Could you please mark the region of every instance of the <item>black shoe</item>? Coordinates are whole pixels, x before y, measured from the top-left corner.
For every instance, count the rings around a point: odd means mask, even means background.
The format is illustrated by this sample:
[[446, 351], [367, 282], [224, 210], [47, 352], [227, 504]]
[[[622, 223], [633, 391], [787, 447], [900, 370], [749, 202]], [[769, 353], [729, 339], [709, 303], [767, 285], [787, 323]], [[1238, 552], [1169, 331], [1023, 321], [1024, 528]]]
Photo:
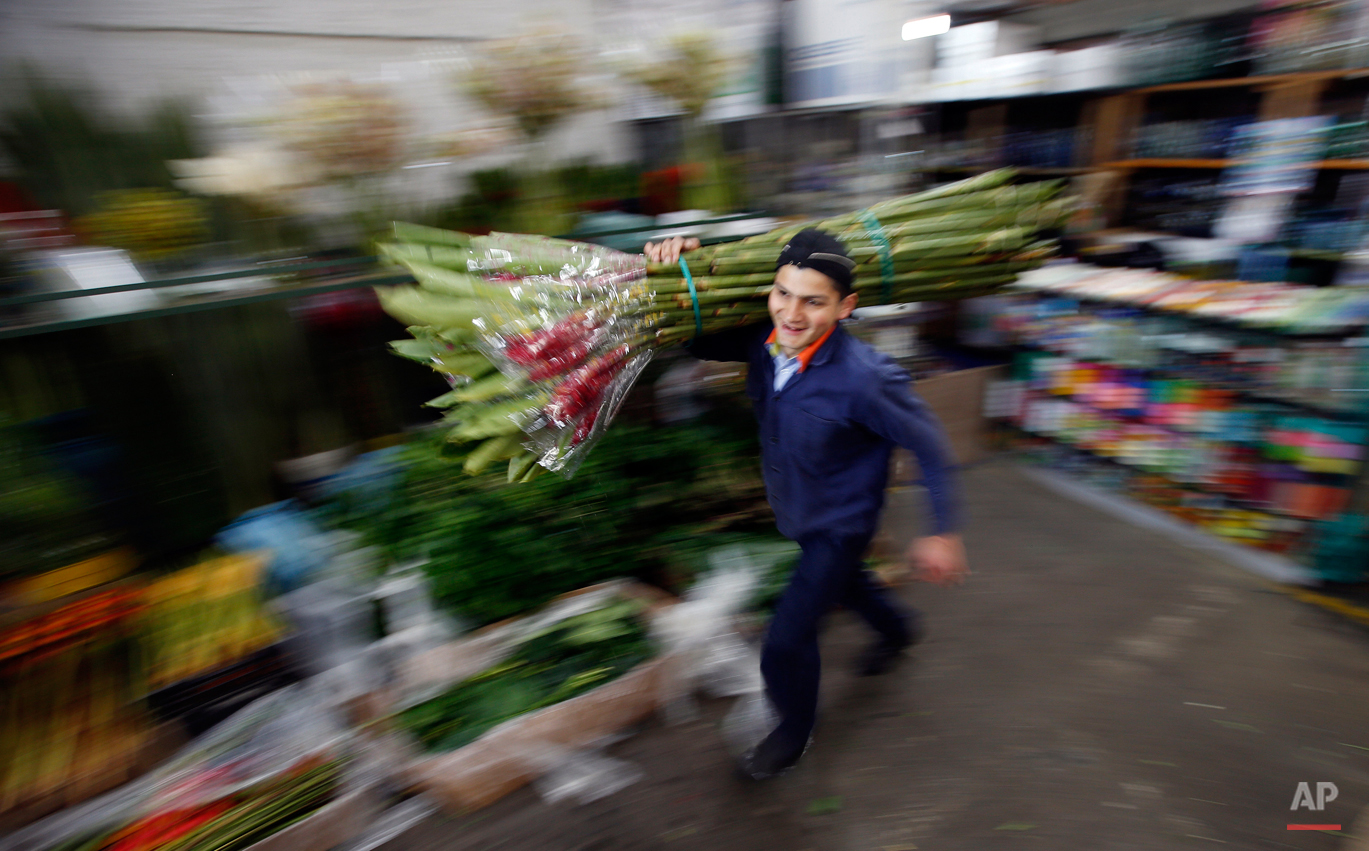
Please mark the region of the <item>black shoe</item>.
[[806, 751], [811, 739], [796, 747], [791, 741], [778, 735], [778, 730], [769, 735], [757, 745], [741, 756], [737, 768], [745, 778], [755, 781], [760, 781], [776, 777], [785, 773], [794, 767]]
[[901, 641], [891, 641], [882, 638], [866, 650], [859, 659], [856, 668], [857, 675], [864, 677], [881, 675], [892, 669], [903, 654], [906, 649], [919, 643], [923, 637], [921, 627], [915, 624], [910, 624], [907, 637]]

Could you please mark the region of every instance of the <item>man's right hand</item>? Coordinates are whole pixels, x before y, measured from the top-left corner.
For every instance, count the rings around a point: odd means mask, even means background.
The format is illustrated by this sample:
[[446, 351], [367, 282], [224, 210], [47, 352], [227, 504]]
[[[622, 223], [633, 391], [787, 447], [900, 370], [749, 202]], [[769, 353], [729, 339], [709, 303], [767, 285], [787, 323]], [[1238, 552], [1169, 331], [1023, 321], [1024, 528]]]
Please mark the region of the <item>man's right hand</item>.
[[913, 569], [913, 578], [943, 586], [958, 584], [970, 573], [961, 536], [957, 534], [945, 534], [916, 538], [908, 548], [907, 559]]
[[697, 238], [671, 237], [657, 243], [649, 242], [645, 244], [643, 251], [649, 261], [656, 263], [676, 263], [683, 252], [694, 250], [700, 247], [701, 243]]

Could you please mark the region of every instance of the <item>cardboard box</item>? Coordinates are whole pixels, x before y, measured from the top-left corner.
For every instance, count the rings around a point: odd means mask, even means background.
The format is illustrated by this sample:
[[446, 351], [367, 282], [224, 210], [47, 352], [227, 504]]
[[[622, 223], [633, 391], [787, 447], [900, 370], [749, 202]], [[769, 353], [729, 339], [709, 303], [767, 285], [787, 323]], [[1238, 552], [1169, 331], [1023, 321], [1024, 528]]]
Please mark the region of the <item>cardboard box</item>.
[[[983, 406], [987, 387], [991, 381], [1005, 379], [1008, 374], [1008, 367], [1004, 365], [982, 367], [949, 373], [914, 382], [915, 392], [928, 404], [938, 417], [947, 435], [955, 462], [962, 465], [974, 463], [988, 456], [986, 436], [987, 421], [984, 415]], [[910, 453], [900, 448], [895, 454], [895, 481], [906, 481], [914, 477], [916, 465]]]
[[[406, 763], [402, 773], [407, 783], [428, 793], [451, 813], [466, 813], [485, 807], [533, 781], [574, 751], [588, 747], [648, 718], [677, 695], [684, 659], [679, 653], [664, 653], [585, 693], [501, 723], [463, 747], [446, 753], [419, 754], [415, 743], [397, 738], [378, 746], [398, 748], [394, 757]], [[485, 669], [502, 657], [498, 651], [504, 630], [522, 617], [492, 625], [412, 659], [401, 674], [402, 691], [418, 686], [456, 683]], [[676, 599], [662, 591], [627, 579], [589, 587], [561, 596], [558, 601], [604, 591], [645, 602], [649, 613], [674, 604]], [[394, 711], [392, 699], [382, 699], [368, 711]]]

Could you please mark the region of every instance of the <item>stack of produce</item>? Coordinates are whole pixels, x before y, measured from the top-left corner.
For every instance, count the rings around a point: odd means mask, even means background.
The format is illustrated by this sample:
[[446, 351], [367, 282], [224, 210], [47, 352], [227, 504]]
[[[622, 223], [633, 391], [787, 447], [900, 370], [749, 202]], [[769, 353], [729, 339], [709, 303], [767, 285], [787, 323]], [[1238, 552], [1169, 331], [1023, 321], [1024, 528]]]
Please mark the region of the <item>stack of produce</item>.
[[436, 697], [405, 710], [396, 717], [400, 726], [411, 732], [429, 752], [460, 749], [503, 721], [568, 700], [617, 678], [654, 654], [642, 621], [643, 603], [635, 600], [611, 597], [606, 603], [590, 611], [560, 620], [523, 636], [505, 661], [461, 682]]
[[348, 735], [330, 711], [328, 701], [309, 689], [294, 687], [269, 694], [222, 722], [145, 776], [86, 807], [63, 811], [8, 836], [8, 847], [20, 851], [238, 851], [276, 837], [280, 841], [269, 847], [305, 851], [323, 851], [351, 838], [373, 814], [371, 800], [363, 795], [370, 776], [356, 769]]
[[120, 588], [93, 593], [43, 614], [8, 626], [0, 636], [0, 815], [21, 808], [31, 814], [82, 799], [124, 779], [133, 769], [149, 728], [134, 702], [140, 693], [134, 666], [133, 641], [141, 605], [139, 588]]
[[[654, 349], [722, 329], [761, 322], [768, 317], [766, 301], [780, 249], [803, 225], [688, 254], [685, 265], [647, 264], [643, 258], [571, 242], [507, 234], [480, 237], [397, 224], [393, 242], [381, 246], [382, 255], [411, 271], [418, 284], [380, 292], [386, 310], [409, 326], [414, 339], [393, 344], [400, 354], [428, 364], [448, 377], [455, 389], [428, 404], [446, 409], [451, 441], [477, 444], [466, 460], [470, 473], [507, 459], [509, 481], [524, 481], [544, 467], [570, 474], [607, 424]], [[1058, 225], [1068, 210], [1055, 183], [1008, 185], [1013, 173], [1006, 169], [813, 224], [840, 237], [857, 265], [854, 285], [864, 304], [967, 297], [994, 291], [1051, 255], [1054, 246], [1037, 235]]]
[[143, 617], [143, 650], [149, 687], [156, 689], [232, 663], [277, 641], [282, 633], [278, 621], [262, 608], [261, 579], [265, 564], [262, 557], [251, 555], [234, 555], [211, 560], [161, 578], [146, 589], [147, 609]]
[[[94, 837], [83, 837], [60, 846], [54, 851], [239, 851], [275, 834], [313, 814], [336, 796], [342, 783], [345, 763], [336, 757], [309, 756], [280, 774], [232, 793], [191, 802], [179, 799], [166, 800], [146, 814], [132, 819], [126, 824]], [[186, 786], [194, 786], [195, 777], [185, 780]]]

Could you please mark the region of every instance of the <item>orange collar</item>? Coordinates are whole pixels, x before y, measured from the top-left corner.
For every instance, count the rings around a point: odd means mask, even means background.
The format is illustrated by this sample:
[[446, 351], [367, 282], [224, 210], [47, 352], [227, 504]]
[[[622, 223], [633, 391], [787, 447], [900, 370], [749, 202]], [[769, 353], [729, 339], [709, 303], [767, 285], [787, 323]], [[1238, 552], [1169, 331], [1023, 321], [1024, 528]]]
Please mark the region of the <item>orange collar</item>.
[[[796, 356], [799, 362], [799, 372], [805, 371], [812, 359], [820, 348], [830, 337], [836, 328], [835, 323], [823, 336], [808, 346]], [[776, 343], [777, 329], [774, 329], [765, 341], [773, 357], [781, 354], [778, 344]]]

